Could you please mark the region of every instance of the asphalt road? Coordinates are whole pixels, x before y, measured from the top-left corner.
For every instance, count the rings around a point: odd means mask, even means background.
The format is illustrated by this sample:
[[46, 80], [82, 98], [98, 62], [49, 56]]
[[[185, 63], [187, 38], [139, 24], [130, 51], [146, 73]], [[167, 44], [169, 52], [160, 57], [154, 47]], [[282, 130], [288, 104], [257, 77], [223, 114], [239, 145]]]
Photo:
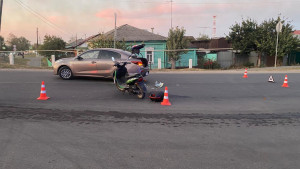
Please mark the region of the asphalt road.
[[[118, 91], [110, 80], [81, 78], [68, 81], [61, 80], [58, 76], [52, 75], [52, 72], [46, 71], [39, 72], [35, 71], [29, 71], [25, 72], [19, 71], [0, 71], [0, 104], [33, 108], [42, 108], [72, 110], [116, 111], [131, 113], [178, 113], [189, 114], [193, 113], [216, 114], [223, 113], [229, 114], [270, 113], [279, 113], [298, 112], [300, 109], [299, 99], [300, 95], [300, 74], [288, 74], [290, 88], [281, 88], [285, 74], [273, 74], [276, 83], [267, 83], [269, 74], [254, 74], [248, 73], [249, 79], [242, 79], [243, 72], [239, 74], [152, 74], [147, 78], [148, 82], [148, 90], [151, 91], [156, 80], [164, 82], [169, 91], [169, 99], [173, 106], [167, 107], [162, 106], [158, 103], [151, 102], [150, 99], [139, 100], [136, 96], [124, 95]], [[41, 81], [45, 81], [47, 94], [52, 99], [45, 101], [36, 100], [40, 92]], [[164, 91], [164, 87], [158, 90]]]
[[[269, 74], [260, 74], [248, 72], [249, 79], [241, 78], [244, 73], [226, 74], [222, 73], [216, 74], [193, 73], [171, 74], [152, 74], [147, 78], [149, 91], [156, 80], [164, 82], [169, 89], [169, 96], [172, 106], [164, 107], [147, 99], [141, 100], [134, 96], [118, 92], [111, 80], [88, 78], [79, 78], [68, 81], [62, 80], [48, 71], [5, 71], [1, 70], [0, 76], [0, 168], [6, 169], [15, 168], [126, 168], [208, 168], [232, 169], [249, 168], [286, 168], [300, 168], [300, 126], [300, 74], [292, 73], [288, 74], [290, 88], [281, 88], [285, 74], [273, 74], [276, 83], [267, 83]], [[41, 81], [45, 81], [47, 94], [51, 99], [44, 101], [35, 100], [39, 97]]]

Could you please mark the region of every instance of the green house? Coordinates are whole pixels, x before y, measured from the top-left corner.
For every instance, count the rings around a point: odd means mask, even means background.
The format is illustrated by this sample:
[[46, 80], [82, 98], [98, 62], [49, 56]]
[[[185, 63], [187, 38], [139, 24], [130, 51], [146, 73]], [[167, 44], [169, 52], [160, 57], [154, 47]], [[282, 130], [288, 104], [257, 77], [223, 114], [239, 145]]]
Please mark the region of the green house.
[[[149, 62], [152, 70], [158, 68], [158, 59], [161, 59], [161, 68], [165, 68], [166, 64], [166, 56], [165, 52], [166, 48], [166, 44], [167, 38], [163, 36], [156, 34], [153, 33], [143, 29], [140, 29], [126, 24], [121, 26], [116, 29], [116, 40], [119, 41], [125, 40], [126, 45], [131, 46], [138, 44], [144, 43], [145, 44], [145, 48], [141, 49], [141, 56], [148, 59]], [[114, 37], [115, 30], [112, 30], [104, 34], [108, 37]]]
[[[164, 69], [165, 68], [170, 68], [171, 66], [169, 59], [166, 52], [166, 46], [167, 38], [163, 36], [153, 33], [147, 30], [141, 29], [126, 24], [116, 28], [116, 41], [122, 41], [124, 40], [127, 46], [132, 46], [138, 44], [144, 43], [146, 48], [141, 49], [141, 57], [147, 58], [149, 62], [149, 66], [151, 69], [155, 69], [159, 68], [159, 59], [160, 61], [160, 68]], [[197, 66], [197, 59], [196, 50], [191, 50], [184, 54], [182, 54], [181, 59], [176, 62], [176, 67], [189, 67], [189, 59], [193, 59], [193, 66]], [[75, 45], [69, 44], [70, 48], [87, 47], [88, 41], [92, 40], [102, 34], [98, 34], [88, 38], [85, 40], [81, 41]], [[110, 38], [114, 38], [115, 34], [115, 30], [114, 29], [104, 34], [105, 36]]]

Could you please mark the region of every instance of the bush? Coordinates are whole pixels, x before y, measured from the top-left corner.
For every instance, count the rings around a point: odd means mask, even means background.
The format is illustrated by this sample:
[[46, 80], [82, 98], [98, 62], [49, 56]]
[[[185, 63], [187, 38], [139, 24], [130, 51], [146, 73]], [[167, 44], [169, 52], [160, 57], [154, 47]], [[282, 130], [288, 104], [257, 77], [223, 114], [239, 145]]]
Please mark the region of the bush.
[[254, 67], [254, 63], [253, 63], [248, 62], [244, 64], [244, 67]]
[[206, 69], [220, 69], [221, 68], [220, 64], [217, 63], [217, 61], [212, 62], [214, 61], [207, 61], [203, 64], [203, 68]]

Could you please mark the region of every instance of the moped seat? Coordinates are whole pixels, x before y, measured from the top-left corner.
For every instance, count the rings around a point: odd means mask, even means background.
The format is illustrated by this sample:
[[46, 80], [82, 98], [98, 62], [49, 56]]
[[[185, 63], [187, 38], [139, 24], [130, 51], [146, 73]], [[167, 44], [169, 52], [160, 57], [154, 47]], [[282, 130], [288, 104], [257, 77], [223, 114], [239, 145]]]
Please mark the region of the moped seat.
[[139, 76], [138, 72], [137, 74], [134, 74], [127, 77], [127, 79], [133, 78]]

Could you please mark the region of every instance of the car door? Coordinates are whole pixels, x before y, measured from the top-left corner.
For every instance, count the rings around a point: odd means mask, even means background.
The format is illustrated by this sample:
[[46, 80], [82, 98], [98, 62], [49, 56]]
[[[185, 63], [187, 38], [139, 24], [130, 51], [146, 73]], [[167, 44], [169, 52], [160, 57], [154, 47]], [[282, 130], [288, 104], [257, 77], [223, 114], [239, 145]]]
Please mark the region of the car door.
[[100, 75], [106, 77], [112, 76], [115, 69], [114, 64], [113, 60], [112, 62], [112, 58], [113, 56], [115, 60], [120, 60], [121, 58], [121, 54], [116, 51], [107, 50], [103, 49], [104, 50], [100, 50], [99, 57], [100, 62], [98, 63], [97, 64], [99, 72]]
[[90, 50], [92, 51], [88, 51], [80, 55], [77, 60], [75, 60], [72, 64], [72, 71], [74, 75], [81, 76], [91, 76], [96, 75], [98, 74], [97, 65], [99, 54], [99, 50]]

